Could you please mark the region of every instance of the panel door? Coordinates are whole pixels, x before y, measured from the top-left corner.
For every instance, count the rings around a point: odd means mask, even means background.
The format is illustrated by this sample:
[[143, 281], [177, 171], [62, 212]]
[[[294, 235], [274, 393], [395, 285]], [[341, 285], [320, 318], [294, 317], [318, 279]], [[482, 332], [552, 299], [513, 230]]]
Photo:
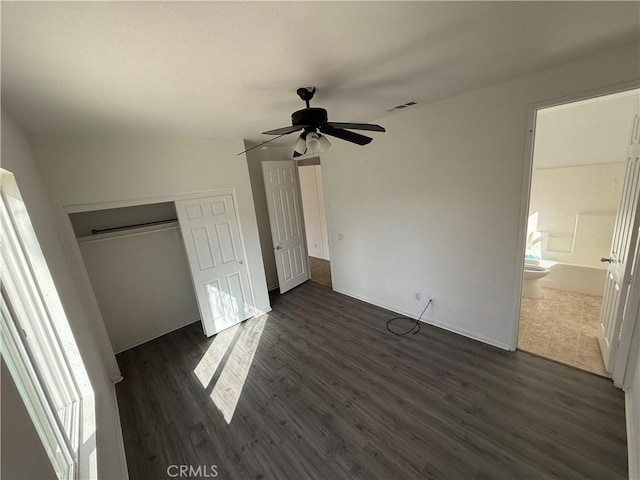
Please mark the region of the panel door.
[[262, 164], [268, 207], [280, 292], [283, 293], [306, 281], [310, 278], [309, 265], [304, 228], [296, 166], [294, 161], [269, 161]]
[[598, 332], [598, 339], [605, 367], [608, 372], [613, 372], [623, 318], [625, 306], [632, 277], [632, 268], [637, 250], [638, 229], [640, 225], [640, 117], [636, 114], [633, 123], [630, 142], [627, 152], [627, 164], [620, 207], [618, 211], [610, 255], [600, 260], [608, 263], [607, 275], [603, 300], [603, 304]]
[[253, 295], [250, 286], [246, 263], [232, 194], [213, 197], [176, 201], [177, 214], [186, 251], [204, 331], [207, 336], [213, 335], [254, 315]]

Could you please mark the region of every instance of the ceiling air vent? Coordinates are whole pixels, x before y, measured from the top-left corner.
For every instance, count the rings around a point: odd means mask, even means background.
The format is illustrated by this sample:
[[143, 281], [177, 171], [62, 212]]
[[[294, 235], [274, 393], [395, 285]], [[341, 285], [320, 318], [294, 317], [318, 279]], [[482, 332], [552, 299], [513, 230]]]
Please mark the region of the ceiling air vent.
[[417, 104], [418, 103], [414, 101], [410, 101], [410, 102], [396, 106], [392, 108], [386, 110], [386, 112], [393, 112], [399, 110], [400, 110], [413, 106]]

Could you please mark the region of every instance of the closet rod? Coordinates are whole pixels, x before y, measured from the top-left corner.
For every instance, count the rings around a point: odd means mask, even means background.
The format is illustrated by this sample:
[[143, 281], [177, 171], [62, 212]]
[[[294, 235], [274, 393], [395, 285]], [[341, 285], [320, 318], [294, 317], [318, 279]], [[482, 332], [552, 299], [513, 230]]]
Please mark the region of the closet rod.
[[95, 229], [91, 230], [91, 234], [96, 234], [100, 233], [120, 230], [139, 227], [151, 225], [155, 225], [169, 223], [178, 221], [176, 217], [172, 219], [170, 219], [148, 222], [128, 225], [117, 227], [108, 228], [102, 229]]

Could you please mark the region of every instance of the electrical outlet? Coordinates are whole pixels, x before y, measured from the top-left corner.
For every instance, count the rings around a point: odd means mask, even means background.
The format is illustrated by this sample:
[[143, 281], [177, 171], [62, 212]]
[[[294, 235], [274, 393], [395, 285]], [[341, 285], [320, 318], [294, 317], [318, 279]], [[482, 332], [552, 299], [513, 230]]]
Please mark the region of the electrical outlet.
[[420, 292], [415, 292], [415, 299], [416, 301], [420, 301], [421, 297]]
[[338, 233], [338, 240], [343, 241], [344, 239], [344, 234], [342, 233]]

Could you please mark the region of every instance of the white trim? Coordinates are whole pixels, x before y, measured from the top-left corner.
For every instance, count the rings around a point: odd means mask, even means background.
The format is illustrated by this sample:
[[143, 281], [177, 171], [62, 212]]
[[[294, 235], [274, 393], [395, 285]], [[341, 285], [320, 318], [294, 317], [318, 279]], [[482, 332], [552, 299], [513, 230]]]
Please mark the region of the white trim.
[[[512, 351], [506, 343], [498, 342], [494, 339], [483, 336], [465, 329], [459, 328], [438, 320], [431, 318], [423, 318], [420, 320], [425, 323], [474, 340], [482, 342], [501, 349], [503, 350]], [[339, 289], [334, 288], [333, 290], [339, 293], [356, 299], [408, 317], [417, 320], [416, 314], [405, 312], [396, 308], [372, 300], [368, 298]]]
[[527, 134], [528, 138], [526, 142], [523, 169], [521, 205], [518, 236], [518, 269], [515, 277], [521, 279], [518, 283], [516, 304], [517, 308], [514, 320], [513, 336], [509, 350], [515, 350], [517, 347], [520, 324], [519, 314], [521, 309], [523, 280], [522, 273], [524, 266], [524, 259], [526, 247], [526, 238], [527, 222], [531, 192], [531, 179], [533, 168], [533, 160], [536, 120], [538, 110], [551, 107], [623, 92], [640, 88], [640, 78], [629, 81], [592, 90], [580, 92], [564, 96], [529, 104], [527, 111]]
[[70, 479], [74, 477], [77, 465], [74, 461], [77, 452], [68, 444], [69, 438], [66, 433], [79, 433], [76, 428], [73, 432], [65, 432], [56, 420], [52, 406], [46, 399], [45, 388], [38, 379], [34, 366], [30, 360], [10, 311], [11, 303], [5, 303], [4, 294], [0, 299], [2, 310], [0, 329], [2, 333], [2, 357], [8, 369], [45, 451], [54, 470], [59, 477]]
[[[121, 470], [126, 476], [121, 480], [129, 480], [128, 468], [123, 434], [122, 431], [122, 425], [120, 421], [118, 421], [116, 426], [117, 432], [117, 443], [118, 447]], [[118, 383], [124, 379], [121, 375], [120, 379], [111, 386], [111, 393], [113, 397], [113, 403], [115, 407], [115, 415], [118, 420], [121, 418], [120, 414], [118, 401], [115, 387], [115, 383]]]
[[[633, 369], [629, 370], [628, 362], [632, 358], [631, 354], [632, 341], [636, 324], [638, 324], [638, 317], [640, 314], [640, 281], [636, 280], [631, 283], [623, 315], [623, 321], [619, 335], [619, 345], [616, 352], [612, 378], [615, 385], [620, 388], [625, 388], [629, 386], [628, 373], [633, 373]], [[640, 276], [640, 251], [636, 251], [633, 271], [636, 277]], [[640, 250], [640, 244], [635, 247]]]
[[[629, 393], [625, 393], [625, 410], [627, 438], [628, 452], [628, 471], [630, 480], [636, 480], [640, 479], [640, 417], [638, 417], [638, 409], [639, 405], [634, 405]], [[636, 401], [640, 401], [640, 399], [636, 399]]]
[[[0, 169], [2, 184], [0, 206], [3, 227], [2, 246], [3, 308], [3, 354], [23, 400], [58, 475], [70, 475], [74, 478], [97, 478], [95, 442], [96, 424], [95, 426], [94, 392], [46, 261], [26, 207], [12, 173]], [[60, 463], [60, 455], [68, 456], [67, 467]]]
[[[200, 322], [200, 317], [199, 316], [194, 319], [191, 319], [184, 323], [177, 326], [173, 326], [166, 330], [150, 338], [141, 341], [126, 347], [122, 348], [115, 352], [116, 355], [139, 346], [163, 336], [172, 332], [180, 329], [197, 322]], [[120, 382], [123, 378], [121, 376]]]
[[98, 202], [82, 204], [75, 204], [63, 206], [64, 211], [68, 214], [125, 207], [135, 206], [159, 203], [173, 202], [181, 200], [185, 200], [230, 194], [235, 196], [235, 188], [222, 188], [216, 189], [165, 195], [161, 196], [136, 198], [111, 201]]
[[640, 386], [633, 383], [640, 380], [640, 372], [636, 372], [640, 367], [640, 323], [635, 315], [635, 327], [632, 334], [631, 351], [627, 361], [624, 378], [623, 387], [625, 391], [625, 404], [628, 459], [629, 478], [635, 480], [640, 480]]
[[113, 351], [100, 309], [99, 308], [79, 247], [78, 242], [74, 241], [76, 237], [68, 215], [63, 215], [66, 219], [63, 219], [65, 232], [71, 241], [62, 241], [63, 247], [67, 260], [72, 267], [71, 269], [72, 276], [78, 290], [81, 294], [81, 301], [87, 319], [95, 319], [90, 327], [99, 330], [95, 336], [97, 341], [105, 349], [106, 355], [100, 355], [105, 363], [105, 368], [111, 381], [121, 377], [120, 369], [115, 358]]

